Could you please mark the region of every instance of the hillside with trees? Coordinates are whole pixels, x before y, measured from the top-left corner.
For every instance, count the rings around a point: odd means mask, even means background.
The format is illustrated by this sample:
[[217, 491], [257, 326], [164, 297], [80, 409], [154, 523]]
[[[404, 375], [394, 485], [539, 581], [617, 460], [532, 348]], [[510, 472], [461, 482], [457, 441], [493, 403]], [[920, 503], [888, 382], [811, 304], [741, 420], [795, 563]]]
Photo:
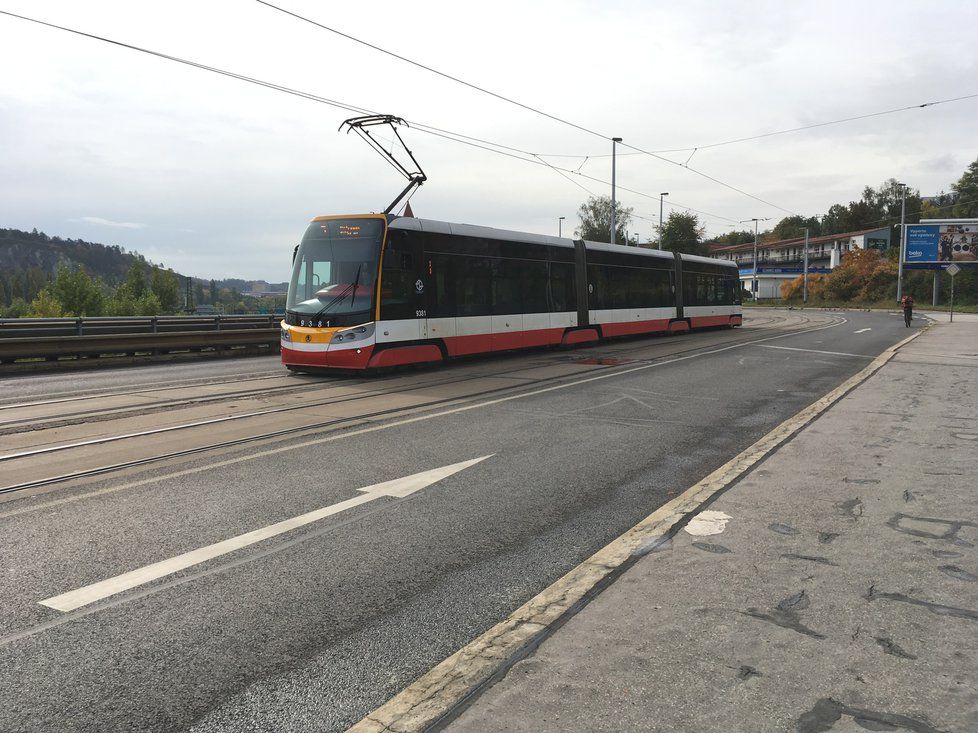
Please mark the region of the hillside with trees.
[[[116, 316], [157, 315], [191, 311], [201, 307], [223, 313], [241, 313], [281, 310], [284, 306], [284, 283], [269, 285], [267, 290], [283, 292], [281, 296], [254, 298], [243, 295], [250, 283], [241, 279], [210, 280], [188, 277], [149, 261], [139, 253], [127, 251], [119, 246], [49, 236], [36, 230], [29, 232], [13, 229], [0, 229], [0, 317]], [[189, 305], [187, 294], [188, 279], [190, 283]]]

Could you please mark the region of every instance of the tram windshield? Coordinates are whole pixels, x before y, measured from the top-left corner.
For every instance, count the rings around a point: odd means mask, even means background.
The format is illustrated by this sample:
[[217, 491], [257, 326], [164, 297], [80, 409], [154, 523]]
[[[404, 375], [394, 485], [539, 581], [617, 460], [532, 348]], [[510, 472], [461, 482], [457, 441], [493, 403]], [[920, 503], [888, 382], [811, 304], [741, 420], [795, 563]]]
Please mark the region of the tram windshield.
[[338, 219], [311, 222], [296, 253], [287, 299], [287, 310], [300, 315], [312, 315], [314, 319], [328, 319], [334, 316], [370, 311], [373, 306], [380, 248], [384, 230], [384, 222], [379, 219]]

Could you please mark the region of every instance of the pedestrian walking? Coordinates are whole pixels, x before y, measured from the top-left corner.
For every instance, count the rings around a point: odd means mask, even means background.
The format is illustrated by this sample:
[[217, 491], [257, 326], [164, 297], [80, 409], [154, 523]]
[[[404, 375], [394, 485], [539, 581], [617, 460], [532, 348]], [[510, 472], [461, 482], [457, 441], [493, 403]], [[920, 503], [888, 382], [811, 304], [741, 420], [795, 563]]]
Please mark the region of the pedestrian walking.
[[906, 327], [911, 327], [912, 313], [914, 302], [912, 295], [903, 295], [901, 302], [904, 314], [904, 318]]

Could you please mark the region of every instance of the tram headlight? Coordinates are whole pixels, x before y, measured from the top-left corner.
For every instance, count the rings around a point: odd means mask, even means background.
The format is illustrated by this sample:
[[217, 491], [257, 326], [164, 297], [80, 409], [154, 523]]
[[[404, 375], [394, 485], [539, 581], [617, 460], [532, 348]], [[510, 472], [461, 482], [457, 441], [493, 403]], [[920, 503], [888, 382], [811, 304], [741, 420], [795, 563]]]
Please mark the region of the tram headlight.
[[285, 329], [281, 329], [281, 339], [284, 341], [291, 342], [291, 334], [289, 330]]

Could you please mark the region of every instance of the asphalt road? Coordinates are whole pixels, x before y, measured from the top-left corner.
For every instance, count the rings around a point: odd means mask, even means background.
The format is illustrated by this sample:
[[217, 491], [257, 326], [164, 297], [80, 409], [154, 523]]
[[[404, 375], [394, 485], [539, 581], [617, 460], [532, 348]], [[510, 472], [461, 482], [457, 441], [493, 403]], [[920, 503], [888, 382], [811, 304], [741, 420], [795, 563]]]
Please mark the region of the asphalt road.
[[[532, 352], [347, 383], [280, 377], [288, 395], [324, 394], [318, 417], [336, 417], [330, 394], [361, 392], [357, 406], [366, 416], [385, 406], [402, 411], [320, 427], [300, 420], [295, 433], [4, 495], [0, 508], [0, 652], [0, 731], [190, 729], [201, 731], [343, 730], [666, 501], [841, 382], [907, 333], [899, 316], [880, 313], [760, 313], [740, 330], [620, 341], [585, 350]], [[51, 376], [5, 380], [4, 401], [40, 400], [44, 394], [152, 389], [166, 382], [236, 381], [276, 372], [267, 358], [224, 365], [148, 367], [56, 379]], [[63, 594], [340, 502], [342, 511], [171, 572], [89, 598], [85, 604], [59, 611]], [[114, 418], [53, 429], [39, 425], [32, 442], [17, 442], [17, 450], [55, 446], [85, 433], [112, 436]], [[62, 452], [88, 467], [165, 440], [157, 435], [113, 443]], [[366, 494], [357, 490], [477, 458], [484, 459], [436, 482], [391, 486]], [[162, 414], [129, 402], [125, 419], [155, 423]], [[212, 427], [180, 432], [184, 444], [208, 444]], [[41, 454], [18, 461], [43, 476], [52, 456]], [[235, 422], [241, 435], [255, 434], [260, 424], [252, 418]], [[0, 437], [0, 462], [9, 451], [7, 437]], [[120, 397], [89, 400], [104, 407]]]

